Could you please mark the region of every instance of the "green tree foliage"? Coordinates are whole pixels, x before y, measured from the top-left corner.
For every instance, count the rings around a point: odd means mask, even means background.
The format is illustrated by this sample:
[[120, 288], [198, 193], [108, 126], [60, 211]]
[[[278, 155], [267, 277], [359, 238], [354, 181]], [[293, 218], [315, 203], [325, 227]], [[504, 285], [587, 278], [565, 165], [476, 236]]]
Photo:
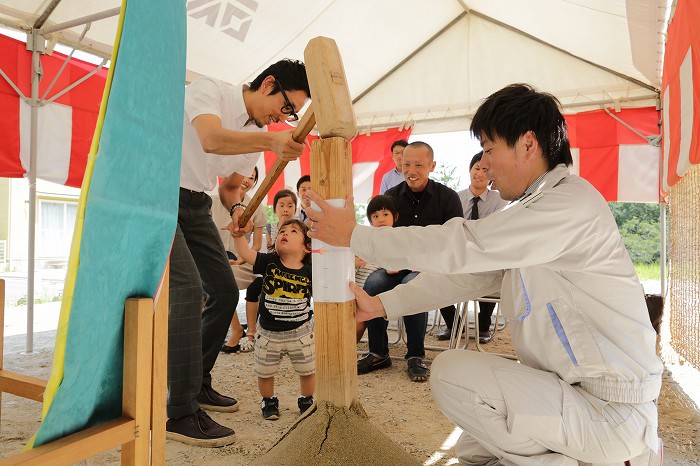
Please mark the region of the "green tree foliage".
[[356, 220], [358, 224], [370, 225], [366, 215], [367, 204], [359, 203], [355, 203], [354, 208]]
[[645, 264], [658, 263], [660, 259], [660, 240], [659, 205], [655, 204], [625, 203], [608, 203], [616, 221], [625, 245], [632, 260], [636, 264]]
[[266, 209], [266, 213], [267, 223], [268, 223], [272, 224], [277, 223], [277, 219], [276, 215], [272, 206], [267, 205], [265, 208]]
[[457, 191], [460, 183], [460, 177], [455, 175], [457, 168], [456, 166], [446, 165], [439, 163], [435, 171], [431, 173], [431, 179], [440, 183], [456, 191]]

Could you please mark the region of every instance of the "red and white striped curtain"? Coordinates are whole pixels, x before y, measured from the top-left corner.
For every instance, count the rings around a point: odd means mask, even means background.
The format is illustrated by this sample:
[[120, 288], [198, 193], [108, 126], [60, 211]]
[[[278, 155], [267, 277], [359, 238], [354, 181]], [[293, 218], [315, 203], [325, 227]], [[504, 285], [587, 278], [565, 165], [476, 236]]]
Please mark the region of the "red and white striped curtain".
[[[575, 163], [574, 171], [590, 181], [608, 201], [658, 202], [660, 148], [650, 144], [645, 137], [658, 135], [659, 113], [653, 108], [637, 108], [613, 112], [617, 120], [603, 110], [566, 115]], [[86, 162], [98, 113], [107, 70], [102, 70], [53, 102], [40, 108], [39, 118], [37, 176], [42, 179], [77, 187], [81, 185]], [[29, 106], [5, 80], [0, 77], [0, 177], [24, 177], [27, 171], [29, 156]], [[408, 139], [412, 129], [393, 128], [388, 130], [359, 135], [352, 141], [354, 190], [356, 202], [365, 202], [378, 192], [382, 176], [394, 167], [389, 148], [396, 139]], [[698, 160], [697, 140], [693, 138], [691, 143], [673, 142], [672, 135], [688, 134], [684, 141], [690, 141], [693, 135], [689, 128], [698, 126], [697, 115], [691, 111], [692, 119], [681, 119], [677, 116], [689, 114], [681, 109], [673, 83], [681, 90], [681, 80], [678, 76], [664, 92], [670, 95], [666, 121], [670, 126], [665, 143], [672, 151], [685, 148], [685, 155], [668, 157], [668, 179], [678, 180], [678, 171]], [[0, 35], [0, 67], [26, 96], [30, 95], [31, 56], [23, 42]], [[273, 193], [286, 186], [294, 188], [299, 177], [309, 173], [308, 147], [298, 162], [289, 163], [283, 175], [272, 188]], [[87, 74], [95, 66], [72, 58], [48, 97]], [[41, 56], [44, 75], [40, 87], [40, 97], [66, 58], [63, 54]], [[264, 160], [259, 165], [263, 174], [274, 163], [275, 154], [265, 153]], [[688, 46], [682, 54], [694, 57], [685, 63], [694, 74], [700, 67], [691, 65], [696, 59]], [[689, 102], [684, 103], [683, 109], [698, 107], [696, 93], [690, 92]], [[678, 17], [672, 25], [680, 29]], [[667, 57], [667, 67], [674, 61]], [[289, 128], [272, 126], [271, 130]], [[677, 9], [676, 18], [683, 11]]]
[[700, 164], [700, 135], [697, 130], [700, 126], [700, 26], [700, 3], [696, 0], [678, 0], [674, 15], [669, 25], [666, 46], [662, 82], [663, 108], [663, 165], [662, 188], [665, 193], [684, 176], [692, 164]]
[[659, 165], [661, 157], [661, 148], [653, 142], [659, 134], [659, 113], [653, 106], [642, 108], [623, 109], [619, 112], [600, 110], [565, 115], [569, 128], [569, 134], [574, 162], [573, 172], [588, 180], [610, 202], [646, 202], [657, 203], [659, 199]]
[[[108, 70], [102, 70], [55, 100], [40, 107], [38, 113], [37, 162], [35, 169], [38, 178], [69, 186], [80, 187], [84, 172], [98, 114], [103, 90]], [[24, 177], [29, 169], [30, 107], [4, 78], [0, 78], [0, 161], [0, 177]], [[0, 35], [0, 67], [26, 97], [31, 96], [31, 53], [27, 51], [24, 42]], [[55, 94], [92, 71], [96, 66], [76, 59], [71, 60], [45, 98], [49, 99]], [[65, 59], [65, 54], [41, 55], [42, 77], [38, 96], [43, 96], [44, 92], [53, 80]]]

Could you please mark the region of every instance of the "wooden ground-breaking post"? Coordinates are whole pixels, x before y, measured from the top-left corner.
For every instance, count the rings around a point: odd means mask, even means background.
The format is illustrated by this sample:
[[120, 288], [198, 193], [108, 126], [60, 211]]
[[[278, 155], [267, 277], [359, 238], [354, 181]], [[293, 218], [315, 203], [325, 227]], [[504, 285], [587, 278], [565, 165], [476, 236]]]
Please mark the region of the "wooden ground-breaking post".
[[[314, 272], [314, 330], [316, 345], [316, 371], [317, 385], [314, 408], [307, 411], [273, 446], [256, 464], [267, 465], [400, 465], [402, 466], [420, 464], [372, 425], [358, 400], [357, 383], [355, 301], [347, 289], [353, 265], [351, 252], [344, 248], [335, 248], [315, 242], [312, 257]], [[325, 199], [341, 201], [352, 194], [352, 154], [350, 140], [357, 130], [342, 61], [334, 40], [323, 37], [311, 39], [305, 50], [305, 60], [317, 126], [321, 137], [312, 144], [310, 167], [312, 189]], [[316, 291], [320, 280], [328, 280], [329, 276], [337, 278], [337, 283], [328, 283], [322, 297]], [[319, 265], [325, 270], [319, 274]]]
[[[166, 265], [163, 281], [156, 302], [149, 298], [131, 298], [126, 301], [124, 328], [124, 353], [122, 417], [78, 432], [32, 449], [0, 460], [0, 466], [19, 465], [71, 465], [105, 451], [122, 446], [121, 459], [122, 465], [144, 466], [148, 465], [165, 466], [165, 412], [167, 357], [167, 319], [169, 292], [169, 269]], [[2, 354], [4, 303], [4, 280], [0, 280], [0, 395], [5, 392], [42, 402], [46, 380], [29, 377], [2, 369]]]
[[[315, 395], [317, 402], [327, 401], [336, 406], [348, 408], [357, 400], [357, 374], [355, 300], [342, 302], [314, 302], [314, 329], [316, 345], [316, 361], [317, 389]], [[313, 190], [326, 199], [343, 199], [352, 194], [352, 168], [351, 145], [344, 137], [329, 137], [319, 139], [313, 143], [310, 156], [310, 172]], [[311, 260], [317, 260], [318, 255], [313, 255]], [[339, 288], [348, 283], [337, 283]]]

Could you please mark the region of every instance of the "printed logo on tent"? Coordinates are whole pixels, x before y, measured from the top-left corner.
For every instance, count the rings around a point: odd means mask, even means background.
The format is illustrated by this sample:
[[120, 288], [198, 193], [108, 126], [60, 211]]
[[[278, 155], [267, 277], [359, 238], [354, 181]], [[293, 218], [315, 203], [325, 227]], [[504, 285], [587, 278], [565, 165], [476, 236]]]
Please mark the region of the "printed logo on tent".
[[[238, 0], [234, 1], [222, 0], [188, 0], [187, 4], [188, 16], [197, 19], [203, 18], [206, 24], [211, 27], [217, 29], [239, 41], [244, 42], [252, 22], [252, 15], [257, 9], [259, 3], [255, 0]], [[239, 8], [243, 7], [247, 9]]]

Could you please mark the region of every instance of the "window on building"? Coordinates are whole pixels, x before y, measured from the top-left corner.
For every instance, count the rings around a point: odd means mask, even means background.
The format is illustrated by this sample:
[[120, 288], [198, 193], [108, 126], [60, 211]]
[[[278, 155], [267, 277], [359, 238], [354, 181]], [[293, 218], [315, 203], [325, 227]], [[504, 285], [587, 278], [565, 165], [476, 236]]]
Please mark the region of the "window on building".
[[45, 200], [39, 200], [39, 212], [38, 241], [37, 248], [39, 257], [46, 257], [67, 258], [69, 254], [71, 241], [73, 233], [77, 209], [77, 202], [73, 201]]

